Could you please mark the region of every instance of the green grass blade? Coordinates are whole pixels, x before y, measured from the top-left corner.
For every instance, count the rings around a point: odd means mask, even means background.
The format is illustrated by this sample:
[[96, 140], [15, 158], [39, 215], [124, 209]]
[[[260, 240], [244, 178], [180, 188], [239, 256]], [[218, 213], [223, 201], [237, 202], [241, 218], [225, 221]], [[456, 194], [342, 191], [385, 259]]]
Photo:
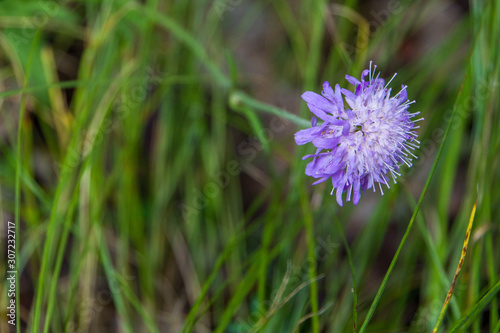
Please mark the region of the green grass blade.
[[439, 314], [438, 319], [432, 333], [437, 333], [440, 326], [443, 320], [450, 300], [453, 294], [454, 288], [465, 259], [466, 254], [472, 227], [476, 210], [477, 200], [472, 209], [472, 210], [467, 228], [466, 234], [464, 242], [462, 249], [461, 255], [454, 277], [447, 295], [441, 310]]
[[338, 218], [334, 217], [335, 222], [337, 226], [338, 231], [341, 236], [347, 255], [352, 277], [353, 309], [352, 311], [353, 315], [353, 332], [357, 332], [357, 319], [358, 295], [356, 278], [355, 269], [352, 259], [350, 248], [344, 232], [341, 224]]
[[[460, 321], [455, 324], [447, 333], [463, 332], [471, 324], [471, 320], [475, 318], [492, 300], [495, 296], [500, 290], [500, 280], [463, 316]], [[496, 330], [491, 332], [497, 332]]]
[[[22, 130], [26, 108], [26, 95], [22, 93], [21, 97], [18, 128], [17, 136], [16, 151], [15, 201], [15, 243], [17, 243], [19, 249], [20, 243], [20, 218], [21, 196], [21, 181], [22, 159]], [[23, 87], [27, 86], [30, 75], [35, 51], [37, 48], [41, 35], [40, 30], [37, 30], [31, 44], [28, 61], [26, 67], [24, 78]], [[16, 311], [20, 315], [20, 301], [19, 297], [20, 293], [18, 292], [16, 299]], [[20, 316], [16, 316], [16, 329], [18, 333], [20, 333], [21, 327], [19, 320]], [[16, 285], [20, 287], [20, 271], [18, 271], [16, 275]], [[16, 262], [16, 271], [18, 268], [18, 251], [15, 252]], [[37, 328], [35, 325], [35, 331]]]
[[229, 102], [230, 106], [234, 107], [238, 107], [240, 103], [252, 108], [258, 111], [262, 111], [267, 113], [281, 117], [294, 123], [302, 127], [311, 127], [311, 122], [291, 113], [287, 111], [265, 103], [259, 101], [249, 96], [244, 93], [239, 91], [236, 91], [231, 94], [229, 98]]
[[153, 20], [172, 33], [193, 52], [194, 55], [200, 59], [204, 63], [218, 83], [224, 88], [228, 88], [231, 86], [231, 82], [226, 76], [209, 57], [206, 52], [204, 47], [187, 31], [184, 29], [176, 22], [172, 19], [157, 12], [145, 7], [142, 7], [137, 9], [147, 17]]
[[[301, 206], [303, 214], [304, 223], [306, 235], [307, 243], [307, 247], [309, 259], [314, 259], [316, 258], [314, 251], [315, 247], [313, 217], [309, 202], [307, 198], [307, 193], [304, 187], [301, 192]], [[314, 265], [309, 264], [308, 270], [309, 278], [312, 281], [310, 285], [310, 296], [312, 319], [312, 332], [319, 332], [319, 327], [318, 312], [319, 308], [318, 301], [318, 288], [317, 284], [315, 280], [317, 277], [316, 269], [317, 263], [315, 259], [313, 264]]]
[[457, 97], [451, 116], [449, 120], [443, 137], [430, 172], [416, 206], [406, 230], [393, 258], [390, 265], [378, 290], [374, 300], [371, 305], [359, 332], [362, 333], [366, 330], [371, 319], [380, 300], [387, 283], [388, 279], [392, 272], [404, 244], [409, 235], [416, 217], [418, 213], [428, 189], [437, 166], [451, 128], [452, 122], [455, 114], [463, 101], [464, 91], [468, 92], [470, 88], [470, 67], [467, 73], [468, 73]]
[[123, 296], [120, 289], [112, 288], [117, 280], [116, 274], [113, 268], [113, 265], [106, 246], [107, 243], [105, 239], [104, 235], [101, 235], [99, 250], [103, 268], [109, 285], [111, 289], [111, 294], [116, 306], [118, 314], [122, 320], [124, 331], [128, 333], [132, 333], [133, 331], [129, 316], [127, 315], [125, 303]]

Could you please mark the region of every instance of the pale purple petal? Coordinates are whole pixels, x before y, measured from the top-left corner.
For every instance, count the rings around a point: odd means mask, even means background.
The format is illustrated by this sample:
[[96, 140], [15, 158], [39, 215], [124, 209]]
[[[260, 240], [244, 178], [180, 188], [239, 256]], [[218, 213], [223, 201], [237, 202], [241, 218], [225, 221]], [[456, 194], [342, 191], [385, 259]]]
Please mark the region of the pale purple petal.
[[311, 119], [311, 125], [312, 127], [316, 127], [317, 125], [318, 120], [314, 115]]
[[339, 137], [333, 137], [319, 136], [321, 137], [316, 137], [312, 142], [314, 146], [318, 148], [329, 149], [338, 143], [340, 139]]
[[408, 100], [408, 96], [407, 92], [406, 87], [405, 85], [402, 85], [402, 89], [398, 98], [398, 101], [400, 104], [403, 103]]
[[344, 190], [344, 186], [340, 187], [339, 186], [336, 190], [336, 199], [338, 204], [342, 207], [343, 205], [342, 198], [342, 194]]
[[359, 80], [349, 75], [346, 75], [345, 78], [349, 83], [356, 87], [358, 85], [361, 83]]
[[306, 92], [300, 97], [305, 101], [312, 112], [318, 117], [324, 121], [328, 113], [334, 112], [336, 108], [334, 104], [324, 97], [320, 95], [313, 92]]
[[310, 127], [312, 128], [305, 129], [295, 133], [295, 140], [298, 145], [302, 145], [304, 144], [312, 141], [321, 133], [322, 129], [321, 127]]
[[335, 103], [337, 103], [334, 93], [334, 92], [329, 83], [330, 82], [325, 81], [324, 83], [323, 81], [323, 88], [322, 95], [327, 98], [331, 101]]
[[360, 179], [358, 178], [357, 177], [354, 181], [354, 187], [353, 204], [356, 205], [358, 204], [361, 197], [360, 188]]

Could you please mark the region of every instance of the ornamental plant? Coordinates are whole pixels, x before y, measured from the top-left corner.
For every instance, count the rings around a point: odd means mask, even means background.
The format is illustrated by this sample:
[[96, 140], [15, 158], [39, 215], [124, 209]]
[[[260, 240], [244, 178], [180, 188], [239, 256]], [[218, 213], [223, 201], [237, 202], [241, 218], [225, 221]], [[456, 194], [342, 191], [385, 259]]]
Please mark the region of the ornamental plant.
[[383, 196], [382, 184], [390, 188], [389, 177], [396, 183], [401, 165], [412, 166], [412, 158], [417, 158], [413, 152], [419, 145], [416, 122], [424, 118], [413, 120], [420, 112], [410, 113], [409, 106], [415, 102], [408, 99], [407, 86], [403, 85], [400, 91], [391, 97], [392, 88], [387, 88], [396, 75], [387, 83], [376, 72], [377, 66], [370, 63], [370, 68], [363, 71], [360, 80], [348, 75], [344, 78], [355, 87], [353, 91], [342, 88], [337, 84], [334, 91], [328, 82], [324, 82], [322, 95], [307, 90], [302, 96], [312, 113], [311, 128], [298, 131], [295, 135], [295, 141], [299, 146], [311, 142], [316, 148], [316, 153], [304, 156], [304, 159], [312, 158], [305, 170], [306, 175], [318, 179], [312, 184], [318, 184], [331, 179], [333, 187], [331, 194], [336, 190], [336, 199], [339, 205], [343, 205], [342, 193], [347, 192], [346, 201], [352, 201], [357, 206], [362, 192], [372, 188], [376, 192], [376, 182]]

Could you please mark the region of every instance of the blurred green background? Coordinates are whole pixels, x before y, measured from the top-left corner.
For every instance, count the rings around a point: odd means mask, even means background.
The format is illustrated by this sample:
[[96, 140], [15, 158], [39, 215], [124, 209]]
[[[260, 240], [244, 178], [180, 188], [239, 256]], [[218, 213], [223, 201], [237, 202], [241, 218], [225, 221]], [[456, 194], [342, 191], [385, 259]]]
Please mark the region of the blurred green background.
[[[500, 56], [500, 2], [495, 0], [359, 1], [213, 0], [148, 0], [30, 1], [0, 1], [0, 110], [1, 280], [6, 281], [7, 220], [17, 222], [18, 326], [7, 325], [7, 283], [0, 284], [0, 332], [383, 332], [431, 332], [443, 313], [438, 332], [499, 332], [500, 248], [499, 212], [500, 194], [500, 118], [499, 114]], [[387, 80], [397, 71], [392, 88], [407, 84], [412, 112], [421, 111], [425, 121], [420, 122], [418, 159], [384, 195], [369, 191], [356, 207], [349, 203], [340, 208], [330, 194], [330, 182], [312, 187], [301, 157], [314, 151], [313, 145], [295, 146], [293, 133], [308, 126], [311, 114], [299, 96], [308, 89], [320, 93], [323, 80], [350, 89], [344, 74], [358, 76], [372, 59]], [[456, 270], [473, 205], [477, 199], [477, 208], [466, 257], [446, 313], [441, 310]]]

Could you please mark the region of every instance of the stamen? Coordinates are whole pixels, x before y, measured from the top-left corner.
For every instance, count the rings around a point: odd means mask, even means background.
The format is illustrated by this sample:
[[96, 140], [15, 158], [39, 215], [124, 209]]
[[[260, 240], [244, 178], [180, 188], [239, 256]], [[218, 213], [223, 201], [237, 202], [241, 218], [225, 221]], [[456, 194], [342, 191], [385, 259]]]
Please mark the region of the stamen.
[[387, 87], [393, 80], [397, 75], [397, 73], [395, 73], [389, 82], [385, 85], [384, 89], [388, 88]]
[[409, 86], [404, 85], [406, 86], [402, 86], [404, 87], [393, 97], [397, 98], [404, 90], [407, 90], [405, 89]]
[[418, 159], [418, 157], [416, 156], [410, 151], [406, 148], [405, 147], [406, 152], [407, 152], [416, 159]]
[[403, 162], [409, 167], [411, 166], [411, 160], [408, 156], [408, 154], [402, 153], [406, 156], [402, 156], [400, 157]]
[[410, 105], [416, 103], [416, 101], [414, 100], [412, 101], [407, 101], [401, 104], [400, 107]]
[[384, 195], [382, 187], [380, 182], [378, 182], [381, 193], [381, 195]]
[[369, 77], [370, 83], [371, 85], [372, 77], [372, 61], [370, 61], [369, 72]]
[[386, 186], [390, 189], [390, 188], [389, 184], [384, 175], [382, 175], [382, 177], [384, 181]]
[[420, 148], [419, 147], [419, 145], [414, 144], [410, 142], [406, 142], [407, 145], [416, 149]]

